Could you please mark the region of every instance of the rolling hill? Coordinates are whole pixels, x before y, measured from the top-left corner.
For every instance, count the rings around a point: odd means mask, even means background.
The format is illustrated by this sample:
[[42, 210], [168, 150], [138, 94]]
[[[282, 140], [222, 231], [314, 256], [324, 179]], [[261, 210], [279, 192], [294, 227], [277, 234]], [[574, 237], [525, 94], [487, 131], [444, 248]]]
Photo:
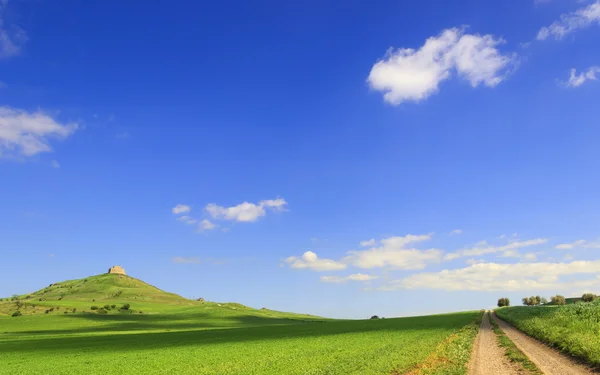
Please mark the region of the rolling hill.
[[[11, 315], [17, 311], [24, 315], [57, 314], [73, 316], [73, 314], [106, 314], [105, 320], [116, 319], [110, 317], [136, 314], [153, 315], [155, 321], [158, 315], [165, 315], [165, 319], [176, 321], [186, 321], [188, 326], [198, 319], [223, 321], [217, 325], [228, 326], [234, 321], [242, 319], [246, 321], [269, 319], [269, 322], [277, 323], [276, 319], [295, 320], [322, 320], [322, 318], [304, 314], [298, 314], [275, 311], [264, 308], [256, 309], [237, 303], [224, 303], [190, 300], [176, 294], [167, 292], [131, 276], [105, 273], [85, 278], [54, 283], [33, 293], [0, 299], [0, 315]], [[149, 320], [141, 316], [137, 318], [127, 318], [134, 322], [142, 320], [146, 326]], [[127, 310], [122, 308], [126, 304], [130, 306]]]

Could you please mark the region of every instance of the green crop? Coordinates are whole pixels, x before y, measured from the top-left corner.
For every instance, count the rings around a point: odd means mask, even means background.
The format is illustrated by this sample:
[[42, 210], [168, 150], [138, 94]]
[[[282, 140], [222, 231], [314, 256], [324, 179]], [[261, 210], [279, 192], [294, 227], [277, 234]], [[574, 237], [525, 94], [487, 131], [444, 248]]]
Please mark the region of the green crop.
[[512, 324], [524, 332], [549, 344], [573, 356], [578, 357], [594, 365], [600, 365], [600, 301], [585, 303], [580, 302], [563, 306], [550, 306], [528, 307], [523, 306], [504, 308], [496, 310], [496, 314], [501, 318]]
[[[42, 314], [17, 317], [0, 317], [0, 374], [105, 374], [109, 373], [130, 374], [285, 374], [354, 374], [359, 375], [400, 373], [423, 361], [450, 336], [460, 331], [480, 315], [476, 312], [407, 318], [349, 321], [340, 320], [314, 321], [292, 319], [282, 316], [259, 316], [260, 310], [243, 311], [212, 304], [192, 307], [170, 307], [165, 313], [137, 314], [110, 313], [106, 314]], [[462, 347], [471, 347], [473, 334], [462, 337]], [[466, 363], [468, 355], [457, 359]]]

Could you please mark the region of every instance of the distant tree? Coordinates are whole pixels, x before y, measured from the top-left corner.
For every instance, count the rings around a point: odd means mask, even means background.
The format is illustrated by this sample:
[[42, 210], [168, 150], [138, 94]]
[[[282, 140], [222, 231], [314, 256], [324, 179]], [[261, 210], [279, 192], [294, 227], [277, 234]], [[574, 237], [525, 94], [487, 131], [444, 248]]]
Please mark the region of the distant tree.
[[522, 297], [522, 301], [523, 305], [529, 306], [529, 299], [528, 297], [524, 297], [523, 299]]
[[530, 296], [532, 297], [529, 297], [528, 301], [530, 306], [535, 306], [537, 301], [536, 302], [536, 297], [534, 296]]
[[507, 298], [504, 297], [499, 299], [497, 304], [498, 306], [499, 307], [503, 307], [510, 306], [510, 300]]
[[538, 294], [538, 296], [535, 296], [535, 303], [536, 301], [535, 305], [540, 305], [541, 303], [541, 298]]
[[558, 295], [551, 297], [551, 304], [556, 305], [564, 305], [566, 304], [566, 300], [564, 296]]
[[597, 298], [598, 297], [594, 294], [590, 293], [586, 293], [582, 295], [581, 300], [581, 301], [586, 302], [592, 302], [596, 300]]
[[548, 300], [544, 297], [542, 297], [541, 300], [541, 304], [547, 304], [548, 302]]
[[379, 319], [379, 316], [375, 315], [374, 315], [369, 318], [372, 320]]

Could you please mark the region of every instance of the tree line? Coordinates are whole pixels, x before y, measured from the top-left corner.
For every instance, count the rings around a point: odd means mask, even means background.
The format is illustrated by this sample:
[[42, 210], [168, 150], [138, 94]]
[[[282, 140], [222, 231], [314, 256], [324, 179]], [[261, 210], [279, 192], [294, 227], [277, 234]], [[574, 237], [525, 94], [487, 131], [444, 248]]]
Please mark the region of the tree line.
[[[526, 306], [535, 306], [548, 304], [555, 305], [566, 305], [566, 298], [561, 295], [556, 295], [551, 297], [550, 302], [545, 297], [535, 296], [526, 297], [522, 298], [522, 304]], [[592, 293], [584, 293], [580, 299], [583, 302], [592, 302], [598, 299], [598, 296]], [[503, 297], [498, 300], [497, 305], [499, 307], [505, 307], [510, 306], [510, 302], [509, 298]]]

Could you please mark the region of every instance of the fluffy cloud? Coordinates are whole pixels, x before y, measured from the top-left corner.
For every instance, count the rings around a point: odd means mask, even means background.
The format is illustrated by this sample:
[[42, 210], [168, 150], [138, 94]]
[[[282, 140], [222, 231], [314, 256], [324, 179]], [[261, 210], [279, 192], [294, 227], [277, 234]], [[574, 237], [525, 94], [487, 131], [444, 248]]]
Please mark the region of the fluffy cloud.
[[556, 249], [563, 250], [570, 250], [578, 248], [591, 249], [600, 249], [600, 242], [594, 241], [578, 240], [571, 243], [566, 243], [560, 244], [556, 246]]
[[4, 153], [28, 157], [44, 152], [51, 152], [52, 149], [49, 143], [50, 139], [63, 139], [69, 136], [78, 128], [78, 124], [74, 123], [60, 123], [48, 115], [40, 111], [34, 112], [29, 112], [4, 106], [0, 108], [0, 157]]
[[593, 24], [600, 24], [600, 1], [596, 1], [596, 2], [587, 6], [570, 13], [562, 14], [559, 20], [554, 22], [550, 26], [541, 28], [537, 35], [537, 40], [545, 40], [549, 38], [553, 38], [557, 40], [564, 38], [567, 35], [577, 30], [591, 26]]
[[201, 262], [199, 258], [193, 257], [186, 258], [184, 257], [173, 257], [172, 260], [173, 263], [184, 264], [200, 264]]
[[179, 217], [176, 219], [185, 223], [185, 224], [192, 225], [197, 223], [197, 220], [187, 215], [184, 215]]
[[205, 219], [200, 222], [199, 228], [201, 231], [210, 230], [217, 228], [217, 225], [206, 219]]
[[8, 2], [6, 0], [2, 0], [0, 3], [0, 59], [11, 57], [20, 54], [22, 45], [27, 41], [27, 35], [25, 31], [17, 25], [9, 24], [6, 21], [5, 14]]
[[424, 268], [429, 263], [435, 263], [440, 261], [442, 256], [441, 250], [435, 249], [422, 250], [411, 248], [406, 248], [406, 246], [412, 243], [428, 240], [432, 237], [431, 233], [426, 235], [412, 235], [391, 237], [385, 238], [380, 241], [380, 246], [371, 248], [367, 250], [356, 251], [349, 251], [347, 256], [341, 260], [342, 262], [353, 265], [355, 267], [366, 269], [388, 267], [407, 270]]
[[[593, 261], [575, 261], [568, 263], [550, 263], [546, 262], [532, 263], [501, 264], [495, 263], [478, 263], [464, 268], [452, 270], [444, 270], [439, 272], [419, 273], [400, 280], [393, 281], [382, 288], [387, 290], [400, 289], [429, 289], [485, 291], [556, 290], [563, 290], [573, 288], [585, 288], [595, 286], [600, 286], [600, 260]], [[592, 279], [581, 279], [574, 276], [591, 275]], [[569, 280], [561, 280], [565, 277], [569, 277]]]
[[172, 213], [177, 215], [180, 214], [184, 213], [188, 213], [191, 211], [191, 207], [187, 205], [181, 204], [177, 204], [176, 206], [172, 208]]
[[205, 209], [214, 219], [220, 219], [241, 222], [255, 222], [258, 218], [266, 215], [267, 209], [275, 211], [280, 211], [284, 210], [287, 203], [283, 198], [278, 198], [271, 200], [265, 200], [261, 201], [257, 204], [246, 202], [244, 202], [238, 205], [229, 207], [224, 207], [213, 204], [208, 204]]
[[408, 248], [407, 245], [431, 239], [432, 234], [418, 235], [409, 235], [403, 236], [398, 236], [385, 238], [379, 241], [374, 240], [364, 241], [360, 244], [364, 247], [378, 242], [379, 246], [375, 246], [365, 250], [356, 250], [348, 251], [345, 257], [338, 261], [326, 259], [318, 259], [315, 253], [308, 251], [301, 258], [295, 257], [290, 257], [285, 260], [294, 268], [307, 268], [320, 271], [327, 270], [339, 270], [344, 269], [348, 266], [365, 269], [380, 268], [388, 267], [393, 269], [414, 270], [424, 268], [427, 264], [440, 262], [442, 257], [442, 250], [434, 249], [421, 250], [413, 248]]
[[496, 48], [504, 41], [491, 35], [466, 34], [463, 29], [453, 28], [442, 31], [440, 35], [428, 38], [418, 50], [407, 48], [389, 50], [384, 58], [376, 63], [372, 68], [367, 81], [373, 89], [384, 92], [384, 100], [393, 105], [398, 105], [406, 101], [412, 101], [417, 102], [427, 98], [438, 91], [440, 83], [450, 78], [453, 73], [466, 80], [474, 87], [481, 85], [493, 87], [503, 81], [507, 73], [507, 69], [516, 63], [515, 55], [504, 55]]
[[546, 243], [548, 239], [539, 238], [525, 241], [513, 240], [511, 239], [507, 244], [498, 246], [494, 245], [489, 245], [484, 241], [479, 242], [475, 247], [462, 249], [456, 252], [447, 254], [443, 259], [447, 261], [462, 257], [471, 256], [479, 256], [492, 253], [499, 253], [499, 252], [511, 254], [510, 251], [515, 251], [521, 248], [526, 247], [534, 246]]
[[352, 274], [344, 277], [334, 276], [321, 276], [320, 279], [321, 282], [336, 283], [343, 283], [349, 281], [368, 281], [380, 278], [378, 276], [359, 273], [355, 273], [357, 274]]
[[375, 239], [372, 239], [368, 240], [360, 242], [360, 246], [364, 247], [368, 247], [373, 246], [376, 244], [376, 240]]
[[600, 66], [589, 67], [587, 71], [577, 74], [577, 69], [571, 69], [570, 74], [569, 81], [565, 82], [565, 86], [575, 88], [580, 86], [587, 81], [592, 80], [597, 80], [596, 75], [598, 73], [600, 73]]
[[463, 233], [463, 230], [457, 229], [453, 230], [449, 233], [452, 235], [458, 235]]
[[284, 260], [289, 264], [291, 268], [300, 269], [310, 269], [316, 271], [326, 271], [343, 270], [348, 266], [346, 264], [329, 259], [324, 259], [318, 258], [317, 254], [311, 251], [307, 251], [300, 257], [291, 256]]

